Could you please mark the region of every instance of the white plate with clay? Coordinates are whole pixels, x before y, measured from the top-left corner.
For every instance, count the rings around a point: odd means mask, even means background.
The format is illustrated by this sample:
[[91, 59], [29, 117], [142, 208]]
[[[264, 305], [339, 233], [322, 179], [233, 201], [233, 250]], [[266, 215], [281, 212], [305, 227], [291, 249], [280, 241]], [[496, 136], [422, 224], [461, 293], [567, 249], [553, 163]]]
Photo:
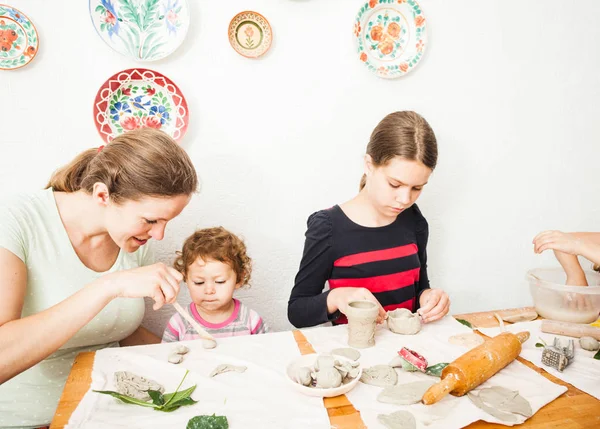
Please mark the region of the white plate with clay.
[[[346, 393], [353, 389], [360, 380], [362, 373], [362, 369], [359, 363], [358, 374], [354, 379], [344, 379], [342, 383], [339, 387], [331, 388], [321, 388], [305, 386], [295, 381], [295, 376], [299, 368], [304, 367], [313, 367], [318, 356], [324, 354], [318, 354], [309, 354], [298, 357], [289, 363], [286, 369], [286, 378], [295, 390], [308, 396], [321, 397], [335, 397]], [[335, 354], [334, 359], [343, 362], [357, 362]]]

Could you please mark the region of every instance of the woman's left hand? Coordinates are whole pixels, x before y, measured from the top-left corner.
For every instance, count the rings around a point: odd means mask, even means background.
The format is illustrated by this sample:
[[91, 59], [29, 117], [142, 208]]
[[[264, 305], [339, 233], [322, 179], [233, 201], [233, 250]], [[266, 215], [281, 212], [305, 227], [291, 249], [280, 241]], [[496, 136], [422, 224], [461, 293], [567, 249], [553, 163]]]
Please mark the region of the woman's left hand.
[[417, 311], [420, 315], [424, 323], [429, 323], [440, 319], [448, 313], [450, 306], [450, 301], [447, 293], [440, 289], [427, 289], [420, 295], [420, 309]]

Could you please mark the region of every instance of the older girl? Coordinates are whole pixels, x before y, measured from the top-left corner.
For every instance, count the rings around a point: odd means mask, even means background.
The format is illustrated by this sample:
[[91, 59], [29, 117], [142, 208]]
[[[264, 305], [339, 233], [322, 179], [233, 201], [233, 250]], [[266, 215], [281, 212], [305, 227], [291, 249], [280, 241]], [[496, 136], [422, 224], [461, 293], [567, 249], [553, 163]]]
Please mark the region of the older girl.
[[[379, 304], [380, 320], [384, 319], [388, 310], [403, 308], [419, 312], [426, 323], [443, 317], [449, 311], [449, 298], [441, 289], [430, 289], [427, 271], [427, 258], [428, 224], [415, 204], [436, 165], [438, 152], [435, 135], [428, 123], [416, 112], [404, 111], [389, 114], [377, 126], [371, 136], [364, 162], [364, 171], [358, 195], [345, 203], [314, 213], [309, 217], [304, 252], [288, 304], [288, 318], [295, 327], [311, 326], [326, 322], [345, 323], [344, 313], [349, 302], [363, 298]], [[329, 282], [329, 290], [323, 292], [325, 282]]]

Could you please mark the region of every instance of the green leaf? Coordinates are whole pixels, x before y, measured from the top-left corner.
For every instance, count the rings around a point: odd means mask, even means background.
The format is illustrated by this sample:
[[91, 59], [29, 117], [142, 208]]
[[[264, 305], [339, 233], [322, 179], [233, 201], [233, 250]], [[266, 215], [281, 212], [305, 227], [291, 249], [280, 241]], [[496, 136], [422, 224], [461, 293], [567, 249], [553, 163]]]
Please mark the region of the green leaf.
[[193, 400], [191, 397], [187, 397], [180, 400], [176, 402], [174, 402], [166, 406], [161, 407], [157, 408], [158, 411], [169, 412], [171, 412], [183, 406], [190, 405], [192, 405], [198, 402], [198, 401]]
[[229, 427], [227, 419], [225, 416], [216, 416], [213, 414], [212, 416], [204, 415], [194, 417], [188, 421], [186, 429], [228, 429]]
[[419, 369], [415, 366], [402, 358], [402, 368], [404, 371], [411, 372], [419, 371]]
[[159, 391], [152, 390], [148, 390], [148, 394], [149, 394], [152, 400], [155, 405], [160, 406], [164, 405], [165, 401], [163, 394]]
[[473, 329], [473, 325], [469, 322], [463, 319], [457, 319], [455, 320], [462, 324], [472, 329]]
[[146, 407], [154, 408], [158, 407], [155, 404], [137, 399], [112, 391], [102, 391], [92, 390], [97, 393], [106, 394], [114, 397], [126, 403], [138, 405]]
[[105, 9], [102, 5], [98, 5], [97, 7], [96, 5], [95, 12], [104, 12], [105, 10]]
[[165, 406], [172, 404], [170, 403], [175, 403], [183, 399], [188, 398], [189, 398], [194, 391], [196, 387], [196, 385], [193, 386], [183, 391], [177, 391], [173, 393], [165, 394], [164, 396], [165, 401]]
[[448, 366], [448, 363], [439, 363], [426, 368], [426, 374], [438, 377], [441, 377], [441, 373], [443, 369], [447, 366]]
[[536, 342], [535, 347], [545, 347], [545, 345], [541, 343], [537, 343]]
[[599, 360], [600, 360], [600, 349], [593, 357], [594, 359]]
[[[169, 404], [173, 399], [176, 401], [183, 398], [184, 396], [176, 397], [178, 393], [179, 389], [183, 383], [189, 372], [187, 369], [183, 377], [175, 391], [176, 392], [165, 394], [164, 396], [166, 403], [165, 401], [165, 406]], [[195, 385], [191, 388], [190, 396], [192, 391], [195, 389], [196, 385]], [[190, 395], [185, 395], [185, 396], [189, 396]]]

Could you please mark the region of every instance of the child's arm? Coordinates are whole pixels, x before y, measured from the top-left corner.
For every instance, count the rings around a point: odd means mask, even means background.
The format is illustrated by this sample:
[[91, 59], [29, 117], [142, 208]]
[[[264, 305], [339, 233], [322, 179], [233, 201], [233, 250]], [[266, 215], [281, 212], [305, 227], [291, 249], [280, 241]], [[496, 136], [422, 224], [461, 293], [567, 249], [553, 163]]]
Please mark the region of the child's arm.
[[563, 268], [567, 276], [566, 281], [566, 285], [581, 286], [588, 286], [587, 281], [583, 270], [580, 264], [576, 255], [567, 254], [560, 251], [554, 250], [554, 254], [556, 258], [559, 262]]
[[250, 315], [251, 335], [263, 334], [270, 332], [270, 328], [264, 321], [260, 315], [253, 310], [250, 310]]
[[327, 307], [328, 292], [323, 293], [325, 283], [330, 276], [333, 265], [331, 252], [332, 242], [332, 227], [330, 217], [325, 212], [317, 212], [308, 218], [306, 236], [303, 254], [299, 269], [295, 279], [295, 284], [291, 292], [288, 304], [288, 319], [294, 326], [299, 328], [313, 326], [337, 318], [340, 314], [329, 315]]
[[175, 313], [170, 319], [165, 328], [162, 338], [161, 342], [163, 343], [172, 342], [176, 342], [180, 341], [180, 334], [177, 327], [183, 324], [183, 322], [178, 320], [182, 317], [179, 314]]
[[555, 250], [572, 255], [581, 255], [595, 264], [600, 264], [600, 234], [596, 233], [566, 233], [559, 231], [546, 231], [537, 235], [533, 241], [535, 253], [541, 253], [546, 250], [550, 249]]
[[582, 239], [591, 243], [595, 243], [600, 246], [600, 233], [596, 232], [573, 232], [575, 233], [570, 233], [577, 238]]

